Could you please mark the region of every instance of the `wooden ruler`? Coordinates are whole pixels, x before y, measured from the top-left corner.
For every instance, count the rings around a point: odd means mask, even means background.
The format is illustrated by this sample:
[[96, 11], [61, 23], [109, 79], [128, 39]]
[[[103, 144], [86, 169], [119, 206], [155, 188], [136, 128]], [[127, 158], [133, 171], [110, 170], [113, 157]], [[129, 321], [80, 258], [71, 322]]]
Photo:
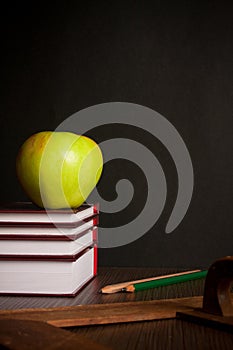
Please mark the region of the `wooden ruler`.
[[11, 310], [0, 311], [0, 320], [8, 319], [38, 321], [44, 322], [57, 327], [85, 326], [94, 325], [119, 323], [128, 322], [145, 321], [162, 319], [175, 318], [177, 311], [187, 311], [197, 307], [201, 307], [203, 298], [199, 296], [197, 297], [181, 298], [134, 302], [112, 303], [104, 304], [84, 305], [63, 307], [51, 308], [25, 309]]

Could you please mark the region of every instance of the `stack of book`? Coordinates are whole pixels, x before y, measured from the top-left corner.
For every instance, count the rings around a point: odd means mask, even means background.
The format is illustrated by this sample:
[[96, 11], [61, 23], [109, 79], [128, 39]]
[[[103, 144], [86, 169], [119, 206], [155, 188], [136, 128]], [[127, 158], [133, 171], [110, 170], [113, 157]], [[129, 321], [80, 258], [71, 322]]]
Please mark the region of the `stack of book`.
[[32, 203], [26, 202], [19, 202], [6, 206], [0, 206], [0, 293], [5, 294], [56, 295], [73, 296], [91, 280], [97, 274], [97, 258], [98, 218], [99, 210], [97, 205], [93, 205], [85, 204], [74, 210], [45, 210], [35, 207]]

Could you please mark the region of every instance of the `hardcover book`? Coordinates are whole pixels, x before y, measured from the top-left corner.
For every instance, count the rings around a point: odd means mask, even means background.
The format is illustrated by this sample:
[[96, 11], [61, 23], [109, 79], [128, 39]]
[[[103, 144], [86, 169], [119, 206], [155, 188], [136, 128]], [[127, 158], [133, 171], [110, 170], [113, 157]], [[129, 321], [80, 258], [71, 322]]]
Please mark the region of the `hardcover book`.
[[1, 224], [12, 224], [19, 225], [17, 224], [31, 225], [41, 223], [49, 223], [57, 225], [75, 225], [82, 220], [94, 215], [98, 214], [99, 209], [97, 204], [84, 204], [77, 208], [67, 209], [56, 209], [58, 210], [50, 209], [43, 209], [36, 206], [30, 202], [15, 202], [13, 203], [7, 204], [0, 206], [0, 220]]
[[1, 258], [0, 263], [0, 294], [41, 295], [73, 296], [93, 278], [97, 272], [97, 246], [95, 245], [87, 248], [72, 258], [50, 258], [46, 260], [38, 257], [34, 259], [25, 259], [22, 257], [16, 257], [12, 260]]
[[34, 223], [33, 225], [22, 225], [24, 224], [15, 225], [3, 223], [0, 222], [0, 248], [1, 246], [1, 240], [55, 240], [74, 240], [79, 237], [79, 235], [87, 231], [93, 227], [98, 225], [98, 215], [83, 220], [76, 224], [76, 226], [71, 225], [63, 226], [59, 226], [47, 224]]
[[72, 209], [44, 210], [38, 207], [29, 202], [15, 202], [10, 204], [0, 206], [0, 294], [37, 295], [73, 296], [91, 280], [97, 273], [97, 230], [99, 209], [97, 204], [84, 204], [78, 208]]
[[3, 258], [13, 259], [16, 257], [23, 257], [28, 260], [40, 257], [41, 259], [45, 259], [57, 257], [64, 258], [72, 258], [80, 252], [94, 243], [97, 243], [98, 235], [98, 229], [95, 225], [94, 227], [86, 231], [81, 232], [79, 235], [75, 236], [75, 239], [63, 239], [62, 235], [60, 238], [55, 238], [51, 235], [49, 239], [44, 240], [39, 238], [37, 239], [14, 239], [15, 240], [8, 239], [4, 240], [0, 240], [0, 260]]

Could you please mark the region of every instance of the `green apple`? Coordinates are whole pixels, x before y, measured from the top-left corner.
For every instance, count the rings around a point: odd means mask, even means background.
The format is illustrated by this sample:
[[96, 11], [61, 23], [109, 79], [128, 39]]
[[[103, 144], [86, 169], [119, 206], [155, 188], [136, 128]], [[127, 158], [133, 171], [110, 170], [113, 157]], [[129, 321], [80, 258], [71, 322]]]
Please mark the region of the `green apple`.
[[33, 135], [26, 140], [21, 147], [18, 153], [16, 161], [16, 170], [17, 176], [24, 190], [30, 199], [36, 204], [41, 207], [54, 209], [63, 208], [74, 208], [80, 206], [87, 198], [96, 185], [100, 178], [103, 166], [103, 159], [101, 151], [98, 145], [91, 139], [85, 136], [67, 132], [44, 131]]

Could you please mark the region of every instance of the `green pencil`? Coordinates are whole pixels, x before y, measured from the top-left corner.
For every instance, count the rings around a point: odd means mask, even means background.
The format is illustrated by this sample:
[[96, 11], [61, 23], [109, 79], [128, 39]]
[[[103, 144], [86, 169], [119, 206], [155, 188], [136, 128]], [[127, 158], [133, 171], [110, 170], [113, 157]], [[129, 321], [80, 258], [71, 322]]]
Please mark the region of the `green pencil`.
[[145, 282], [143, 282], [132, 284], [122, 289], [122, 291], [131, 292], [133, 292], [153, 288], [170, 285], [180, 283], [197, 279], [205, 278], [207, 274], [208, 270], [202, 270], [204, 271], [199, 271], [180, 275], [176, 275], [176, 276], [158, 279]]

